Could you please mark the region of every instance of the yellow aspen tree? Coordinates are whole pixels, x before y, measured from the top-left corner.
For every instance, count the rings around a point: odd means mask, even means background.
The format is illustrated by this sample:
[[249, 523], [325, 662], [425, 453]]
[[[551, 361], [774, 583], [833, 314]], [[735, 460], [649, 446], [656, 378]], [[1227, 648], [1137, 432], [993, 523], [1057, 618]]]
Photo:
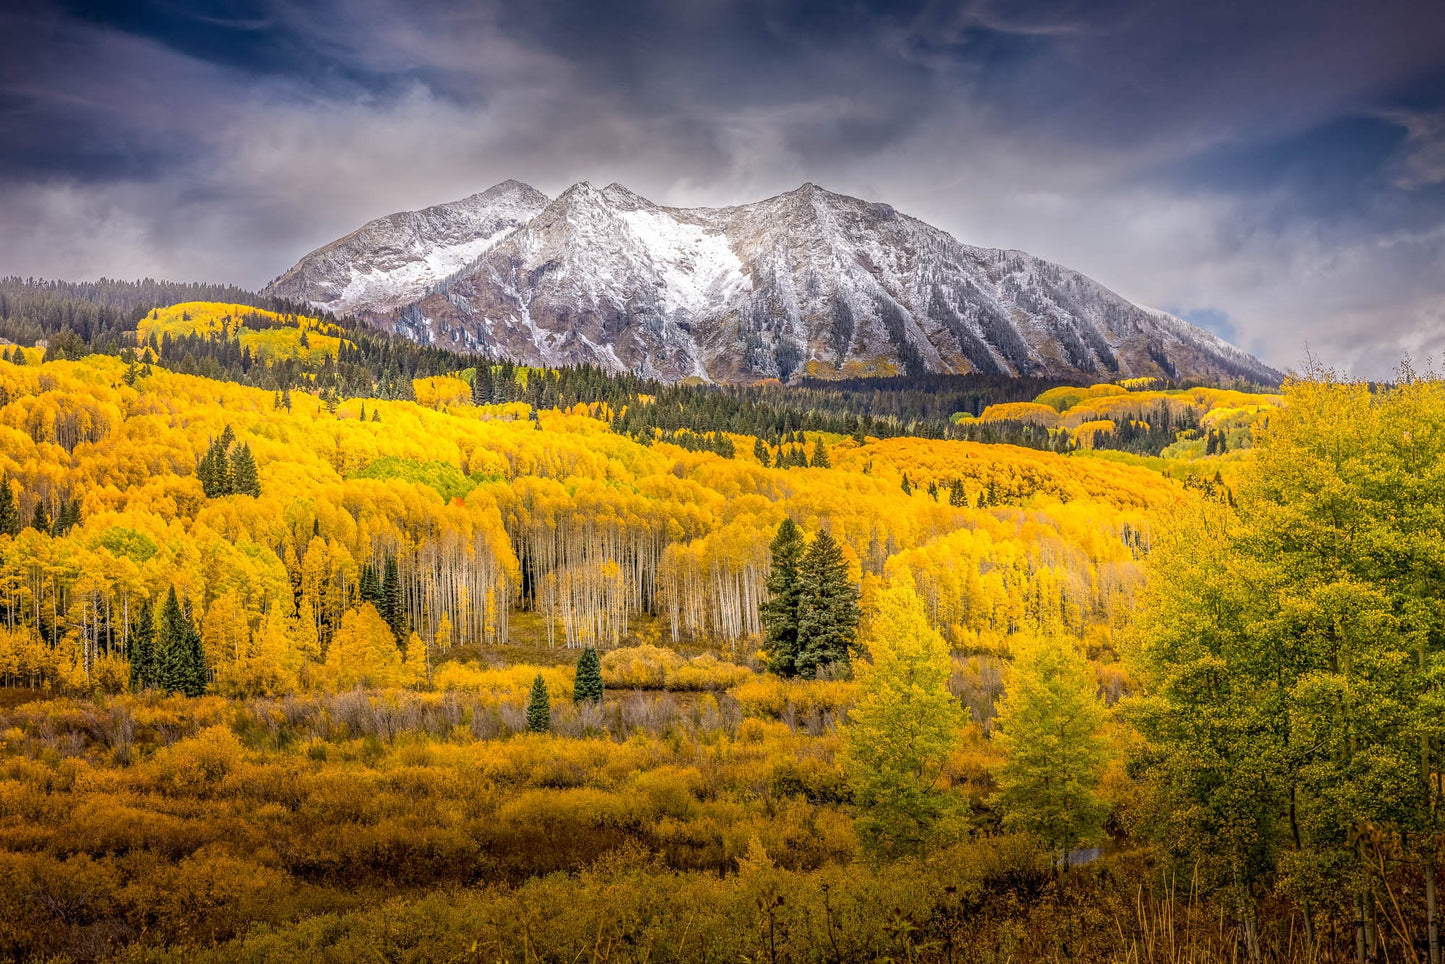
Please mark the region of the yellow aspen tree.
[[859, 825], [867, 844], [885, 853], [905, 853], [924, 849], [934, 840], [960, 832], [966, 819], [966, 801], [948, 787], [944, 769], [959, 740], [964, 718], [960, 703], [947, 688], [953, 664], [946, 643], [929, 625], [922, 603], [909, 586], [893, 586], [881, 592], [863, 642], [870, 659], [855, 663], [859, 694], [843, 729], [843, 763], [860, 806]]

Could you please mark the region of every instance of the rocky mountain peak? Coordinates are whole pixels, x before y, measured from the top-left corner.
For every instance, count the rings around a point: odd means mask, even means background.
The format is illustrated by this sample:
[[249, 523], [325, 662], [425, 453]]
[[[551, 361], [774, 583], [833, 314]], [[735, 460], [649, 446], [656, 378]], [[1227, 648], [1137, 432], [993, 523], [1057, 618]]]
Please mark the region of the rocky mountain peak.
[[673, 380], [688, 377], [730, 382], [799, 376], [842, 377], [932, 372], [1048, 375], [1097, 381], [1138, 375], [1274, 381], [1279, 374], [1247, 354], [1178, 318], [1131, 303], [1081, 274], [1020, 252], [970, 246], [887, 205], [831, 192], [811, 182], [763, 201], [721, 208], [665, 208], [615, 182], [601, 188], [580, 180], [552, 201], [521, 182], [507, 181], [461, 202], [383, 218], [309, 255], [274, 283], [270, 291], [334, 310], [353, 311], [424, 341], [540, 364], [588, 363]]

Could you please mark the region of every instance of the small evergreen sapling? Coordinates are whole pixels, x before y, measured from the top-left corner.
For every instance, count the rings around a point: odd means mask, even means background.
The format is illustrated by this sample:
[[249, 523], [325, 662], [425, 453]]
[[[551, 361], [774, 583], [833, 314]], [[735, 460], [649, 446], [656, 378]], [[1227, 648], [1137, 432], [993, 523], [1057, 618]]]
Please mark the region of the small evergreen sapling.
[[526, 715], [527, 728], [528, 732], [541, 733], [550, 731], [551, 723], [550, 701], [547, 689], [543, 676], [539, 672], [534, 679]]
[[588, 646], [584, 649], [578, 661], [574, 685], [574, 703], [589, 702], [599, 704], [604, 700], [604, 683], [601, 675], [600, 660], [596, 648]]

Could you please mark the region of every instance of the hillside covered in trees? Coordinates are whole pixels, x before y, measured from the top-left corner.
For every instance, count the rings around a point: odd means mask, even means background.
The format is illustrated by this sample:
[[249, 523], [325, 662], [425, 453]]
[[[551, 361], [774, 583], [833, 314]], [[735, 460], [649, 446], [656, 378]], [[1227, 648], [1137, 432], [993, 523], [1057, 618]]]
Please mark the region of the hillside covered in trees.
[[125, 286], [75, 290], [10, 281], [0, 285], [8, 344], [0, 352], [0, 954], [21, 958], [571, 960], [1434, 960], [1438, 823], [1445, 387], [1407, 372], [1397, 386], [1341, 384], [1324, 373], [1268, 391], [1144, 382], [1089, 386], [942, 380], [932, 385], [661, 386], [586, 369], [528, 369], [399, 342], [283, 303], [182, 301]]

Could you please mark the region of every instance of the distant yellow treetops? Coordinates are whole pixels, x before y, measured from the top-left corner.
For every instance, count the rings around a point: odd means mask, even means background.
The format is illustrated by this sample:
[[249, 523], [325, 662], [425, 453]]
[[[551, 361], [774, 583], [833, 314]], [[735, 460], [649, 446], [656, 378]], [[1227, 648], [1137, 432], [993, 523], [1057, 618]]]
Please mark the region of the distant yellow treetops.
[[[10, 478], [21, 519], [74, 502], [81, 521], [62, 533], [29, 527], [0, 539], [0, 604], [9, 634], [0, 654], [6, 674], [37, 674], [79, 688], [117, 685], [136, 607], [155, 606], [174, 586], [200, 630], [215, 685], [241, 692], [351, 684], [359, 679], [416, 680], [437, 654], [457, 645], [497, 645], [525, 632], [527, 643], [614, 646], [641, 623], [674, 640], [711, 640], [734, 646], [756, 638], [772, 535], [785, 514], [809, 533], [830, 529], [866, 595], [907, 574], [925, 601], [929, 620], [955, 648], [1004, 652], [1019, 631], [1108, 636], [1133, 592], [1157, 511], [1195, 497], [1174, 481], [1140, 466], [997, 445], [909, 438], [866, 441], [809, 433], [808, 450], [824, 442], [832, 468], [768, 468], [754, 458], [752, 437], [735, 436], [735, 458], [621, 436], [587, 410], [533, 412], [524, 404], [474, 407], [460, 377], [417, 380], [417, 402], [346, 398], [333, 406], [297, 389], [286, 404], [273, 392], [152, 368], [138, 376], [113, 357], [26, 366], [0, 362], [0, 470]], [[141, 324], [140, 339], [227, 330], [263, 350], [330, 351], [341, 341], [315, 319], [290, 320], [241, 306], [192, 304], [158, 311]], [[197, 465], [227, 427], [254, 458], [262, 494], [205, 497]], [[393, 600], [396, 659], [367, 669], [380, 624], [382, 575]], [[1055, 416], [1070, 419], [1085, 406], [1155, 396], [1090, 390]], [[1214, 408], [1264, 406], [1246, 395], [1193, 390]], [[339, 633], [346, 658], [329, 655]], [[284, 327], [251, 329], [256, 318]]]
[[253, 356], [271, 359], [297, 357], [309, 361], [319, 354], [335, 356], [345, 339], [341, 337], [341, 329], [310, 316], [286, 315], [244, 305], [203, 302], [191, 302], [154, 310], [137, 324], [139, 344], [148, 344], [153, 337], [158, 341], [168, 335], [174, 337], [194, 334], [203, 336], [218, 335], [238, 338], [242, 347], [250, 350]]

